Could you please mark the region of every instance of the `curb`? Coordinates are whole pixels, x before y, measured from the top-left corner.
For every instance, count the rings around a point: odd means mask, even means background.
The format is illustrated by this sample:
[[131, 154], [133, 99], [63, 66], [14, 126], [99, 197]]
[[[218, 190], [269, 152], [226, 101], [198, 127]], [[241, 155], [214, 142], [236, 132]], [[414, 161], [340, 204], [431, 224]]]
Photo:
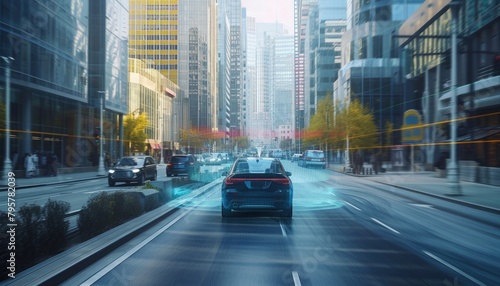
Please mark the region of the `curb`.
[[[500, 215], [500, 209], [470, 202], [465, 201], [456, 199], [449, 197], [435, 194], [411, 188], [379, 181], [380, 180], [370, 180], [370, 181], [389, 186], [409, 191], [420, 194], [425, 195], [443, 200], [453, 203], [458, 204], [476, 209]], [[364, 179], [367, 177], [373, 177], [371, 176], [364, 176], [362, 175], [358, 176], [351, 173], [345, 173], [341, 171], [334, 169], [329, 169], [335, 172]]]
[[[28, 185], [17, 185], [17, 183], [15, 187], [17, 191], [17, 189], [22, 189], [38, 187], [46, 186], [51, 185], [65, 184], [73, 182], [77, 182], [91, 180], [106, 178], [108, 176], [106, 175], [97, 175], [94, 177], [90, 177], [78, 179], [74, 179], [59, 181], [54, 181], [43, 183], [42, 182]], [[0, 192], [5, 191], [9, 190], [8, 189], [7, 187], [2, 187], [1, 189], [0, 187]]]
[[400, 186], [387, 183], [381, 182], [377, 180], [373, 180], [373, 182], [377, 182], [377, 183], [394, 187], [421, 194], [429, 196], [440, 199], [457, 204], [463, 205], [469, 207], [480, 210], [493, 213], [499, 215], [500, 215], [500, 209], [466, 201], [455, 199], [451, 197], [444, 196], [431, 193], [411, 188], [407, 187]]

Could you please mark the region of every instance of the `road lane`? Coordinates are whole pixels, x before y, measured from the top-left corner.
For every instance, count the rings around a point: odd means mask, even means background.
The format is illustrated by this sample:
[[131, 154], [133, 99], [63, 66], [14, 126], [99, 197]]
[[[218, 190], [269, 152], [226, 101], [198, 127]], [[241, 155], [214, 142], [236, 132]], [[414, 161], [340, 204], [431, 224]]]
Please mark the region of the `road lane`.
[[[372, 230], [372, 226], [367, 227], [361, 218], [351, 213], [350, 207], [340, 202], [340, 194], [329, 184], [324, 184], [332, 174], [325, 173], [322, 180], [316, 182], [308, 178], [300, 183], [294, 183], [297, 203], [303, 206], [296, 209], [293, 219], [282, 219], [269, 214], [252, 213], [224, 219], [220, 217], [220, 194], [217, 189], [203, 197], [186, 204], [182, 217], [160, 224], [168, 227], [152, 238], [149, 232], [114, 254], [113, 260], [109, 258], [97, 263], [64, 285], [75, 285], [87, 281], [95, 285], [301, 285], [446, 285], [446, 280], [453, 284], [454, 274], [429, 262], [419, 255], [399, 245], [391, 237]], [[312, 195], [320, 197], [320, 201], [329, 202], [308, 206], [306, 198]], [[86, 280], [109, 264], [113, 267], [92, 280]], [[143, 241], [148, 242], [132, 253], [125, 254]]]

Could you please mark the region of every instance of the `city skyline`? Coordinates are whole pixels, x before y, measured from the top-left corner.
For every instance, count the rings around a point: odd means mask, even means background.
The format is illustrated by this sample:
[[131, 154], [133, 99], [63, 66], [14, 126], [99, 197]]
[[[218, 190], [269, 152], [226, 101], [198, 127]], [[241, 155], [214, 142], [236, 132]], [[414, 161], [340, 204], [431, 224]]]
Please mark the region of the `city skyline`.
[[[294, 23], [294, 0], [242, 0], [242, 7], [247, 8], [247, 15], [255, 18], [257, 23], [276, 23], [274, 22], [282, 23], [285, 27], [291, 31], [293, 31]], [[266, 7], [266, 9], [262, 9], [262, 7]]]

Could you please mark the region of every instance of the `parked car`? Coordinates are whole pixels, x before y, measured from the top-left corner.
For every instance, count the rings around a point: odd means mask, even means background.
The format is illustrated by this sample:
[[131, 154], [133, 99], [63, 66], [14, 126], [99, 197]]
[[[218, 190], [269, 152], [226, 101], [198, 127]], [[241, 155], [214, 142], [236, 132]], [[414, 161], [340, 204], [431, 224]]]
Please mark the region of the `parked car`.
[[123, 182], [127, 183], [136, 182], [140, 185], [144, 183], [146, 179], [155, 180], [157, 179], [157, 165], [153, 157], [149, 156], [127, 156], [120, 159], [108, 172], [108, 186], [114, 186], [116, 182]]
[[199, 154], [195, 154], [197, 155], [194, 155], [196, 159], [200, 166], [204, 166], [205, 164], [205, 157], [204, 159], [203, 155]]
[[290, 179], [291, 173], [285, 170], [279, 159], [273, 158], [248, 157], [250, 158], [237, 158], [228, 172], [223, 172], [224, 179], [221, 188], [221, 212], [223, 217], [228, 217], [238, 212], [257, 211], [274, 211], [278, 212], [285, 217], [292, 217], [293, 207], [293, 185]]
[[195, 156], [191, 154], [178, 154], [172, 156], [169, 160], [166, 167], [166, 175], [167, 177], [180, 175], [183, 174], [190, 176], [193, 174], [200, 172], [201, 166], [199, 162], [197, 161]]
[[298, 161], [302, 155], [303, 154], [293, 154], [291, 160], [293, 162]]
[[211, 154], [207, 154], [205, 158], [205, 163], [208, 165], [218, 165], [229, 162], [229, 157], [227, 153], [209, 153]]
[[326, 168], [326, 162], [324, 152], [321, 150], [306, 150], [302, 156], [302, 159], [299, 160], [299, 166], [306, 167], [315, 167]]

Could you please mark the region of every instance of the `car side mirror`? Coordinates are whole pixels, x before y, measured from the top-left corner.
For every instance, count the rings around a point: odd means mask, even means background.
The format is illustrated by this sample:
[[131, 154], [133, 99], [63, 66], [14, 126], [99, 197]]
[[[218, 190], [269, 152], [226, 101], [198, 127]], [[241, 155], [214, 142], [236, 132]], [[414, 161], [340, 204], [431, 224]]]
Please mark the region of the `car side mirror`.
[[221, 174], [221, 176], [227, 176], [228, 172], [227, 171], [223, 171]]
[[291, 176], [293, 174], [291, 172], [287, 171], [285, 172], [287, 176]]

